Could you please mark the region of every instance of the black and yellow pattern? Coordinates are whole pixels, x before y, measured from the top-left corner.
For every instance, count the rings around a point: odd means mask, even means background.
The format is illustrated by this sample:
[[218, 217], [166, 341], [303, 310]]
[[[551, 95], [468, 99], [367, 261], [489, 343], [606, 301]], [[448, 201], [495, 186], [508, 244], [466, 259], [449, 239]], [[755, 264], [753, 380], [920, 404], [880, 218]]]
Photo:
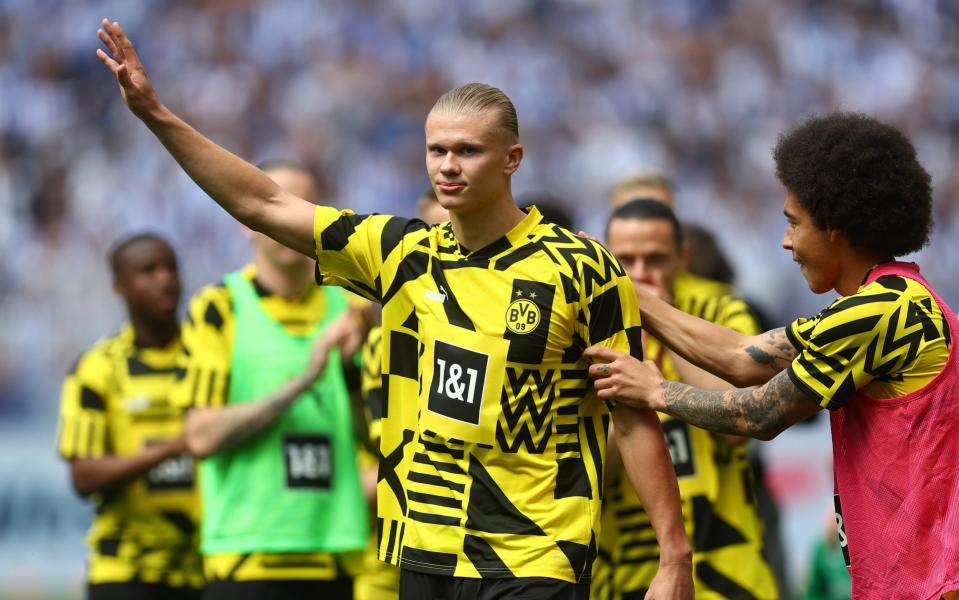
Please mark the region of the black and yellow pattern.
[[547, 577], [576, 582], [588, 577], [595, 553], [608, 421], [608, 408], [591, 393], [582, 350], [594, 343], [639, 355], [641, 351], [638, 309], [633, 288], [616, 261], [600, 245], [542, 221], [535, 208], [510, 233], [474, 253], [458, 246], [449, 223], [431, 227], [420, 221], [379, 215], [363, 216], [320, 206], [314, 214], [319, 276], [324, 284], [340, 285], [383, 305], [381, 454], [378, 499], [380, 558], [416, 571], [465, 577]]
[[[170, 402], [169, 393], [176, 377], [176, 363], [180, 348], [179, 340], [165, 348], [143, 348], [135, 345], [133, 328], [128, 325], [116, 336], [100, 341], [80, 358], [63, 383], [58, 438], [58, 453], [66, 459], [97, 459], [109, 456], [134, 456], [149, 444], [178, 437], [183, 431], [183, 410]], [[137, 580], [179, 587], [201, 587], [203, 582], [198, 546], [199, 498], [194, 486], [195, 472], [192, 459], [187, 455], [167, 459], [114, 494], [94, 494], [97, 511], [87, 539], [90, 547], [89, 576], [90, 583], [116, 583]]]
[[856, 294], [838, 299], [812, 319], [798, 319], [786, 329], [788, 337], [799, 353], [788, 369], [792, 382], [826, 409], [841, 408], [858, 389], [876, 399], [898, 397], [920, 389], [937, 376], [948, 359], [950, 332], [939, 307], [925, 287], [911, 279], [895, 275], [885, 275], [859, 289]]
[[[754, 498], [754, 483], [744, 444], [734, 444], [724, 437], [661, 414], [663, 429], [679, 483], [685, 527], [693, 548], [694, 583], [697, 599], [774, 599], [778, 594], [775, 580], [761, 553], [763, 529]], [[624, 472], [620, 471], [611, 482], [603, 508], [603, 524], [599, 547], [598, 573], [603, 578], [594, 585], [591, 597], [601, 600], [626, 600], [643, 597], [658, 570], [659, 548], [649, 518]], [[684, 311], [751, 335], [759, 334], [759, 326], [749, 306], [725, 284], [684, 273], [676, 280], [673, 303]], [[646, 356], [659, 364], [666, 379], [677, 381], [681, 378], [657, 339], [647, 337]]]
[[[180, 360], [181, 377], [172, 393], [173, 402], [184, 408], [225, 406], [228, 398], [233, 344], [235, 335], [235, 320], [231, 296], [226, 286], [221, 283], [204, 287], [191, 299], [182, 332], [183, 348]], [[342, 567], [332, 553], [284, 553], [215, 554], [204, 556], [205, 573], [209, 579], [254, 580], [293, 580], [297, 579], [332, 580], [340, 575]], [[265, 312], [292, 335], [307, 335], [324, 319], [327, 301], [322, 290], [310, 283], [298, 298], [288, 299], [273, 294], [256, 280], [254, 267], [248, 266], [241, 272], [251, 280]]]
[[[370, 446], [376, 450], [378, 457], [382, 423], [383, 410], [382, 365], [382, 328], [378, 326], [371, 329], [361, 351], [361, 392], [367, 421]], [[395, 600], [399, 593], [399, 570], [396, 566], [379, 560], [378, 555], [378, 535], [374, 530], [369, 548], [364, 556], [362, 569], [354, 581], [354, 599], [359, 600]], [[379, 464], [374, 458], [373, 463]]]
[[757, 315], [750, 305], [734, 291], [732, 287], [725, 283], [698, 276], [683, 270], [677, 277], [674, 286], [674, 306], [686, 313], [714, 323], [718, 323], [747, 335], [754, 335], [760, 332]]

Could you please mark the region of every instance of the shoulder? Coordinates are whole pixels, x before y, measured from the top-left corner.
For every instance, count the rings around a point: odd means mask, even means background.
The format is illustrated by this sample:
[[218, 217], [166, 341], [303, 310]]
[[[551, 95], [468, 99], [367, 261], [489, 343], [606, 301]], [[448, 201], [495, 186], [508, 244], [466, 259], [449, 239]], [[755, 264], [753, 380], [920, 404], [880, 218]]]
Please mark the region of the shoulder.
[[232, 299], [230, 291], [223, 280], [216, 283], [205, 286], [196, 292], [190, 300], [187, 312], [187, 325], [193, 327], [204, 325], [217, 329], [222, 328], [226, 320], [232, 313]]
[[895, 311], [919, 295], [929, 295], [921, 285], [899, 276], [889, 275], [878, 278], [876, 281], [863, 286], [854, 294], [839, 298], [823, 310], [816, 318], [823, 324], [854, 321], [879, 318]]
[[64, 393], [69, 389], [75, 390], [84, 404], [97, 407], [104, 406], [103, 397], [110, 386], [110, 381], [116, 377], [117, 359], [129, 355], [131, 350], [131, 342], [125, 339], [124, 335], [122, 333], [103, 338], [95, 343], [88, 349], [79, 355], [71, 365], [64, 381]]
[[568, 275], [581, 276], [585, 274], [594, 274], [611, 280], [624, 274], [618, 262], [602, 244], [594, 239], [582, 237], [560, 226], [551, 223], [541, 222], [532, 232], [532, 242], [540, 245], [554, 260], [558, 265], [570, 267]]
[[890, 317], [908, 307], [911, 301], [921, 293], [928, 293], [917, 283], [911, 282], [900, 276], [884, 276], [871, 283], [862, 287], [854, 294], [838, 298], [814, 317], [797, 319], [786, 329], [793, 343], [799, 342], [803, 347], [810, 342], [820, 345], [840, 340], [853, 339], [872, 334], [884, 328], [890, 321]]
[[677, 278], [674, 289], [674, 305], [682, 311], [692, 315], [736, 330], [747, 335], [754, 335], [760, 332], [759, 322], [754, 311], [747, 301], [739, 295], [733, 287], [725, 283], [688, 273], [683, 271]]
[[697, 275], [687, 271], [682, 271], [677, 276], [675, 283], [675, 293], [677, 297], [684, 296], [716, 297], [734, 294], [734, 290], [729, 284]]

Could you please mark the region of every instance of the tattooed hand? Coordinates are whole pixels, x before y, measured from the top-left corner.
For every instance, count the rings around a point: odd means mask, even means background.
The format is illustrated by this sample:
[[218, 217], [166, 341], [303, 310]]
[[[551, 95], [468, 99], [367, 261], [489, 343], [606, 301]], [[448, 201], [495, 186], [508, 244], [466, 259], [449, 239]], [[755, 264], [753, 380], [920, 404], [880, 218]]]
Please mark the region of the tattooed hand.
[[600, 346], [592, 346], [584, 352], [583, 357], [594, 363], [589, 367], [589, 375], [593, 380], [599, 398], [619, 401], [632, 407], [655, 410], [663, 410], [663, 376], [653, 361], [641, 361], [629, 355]]

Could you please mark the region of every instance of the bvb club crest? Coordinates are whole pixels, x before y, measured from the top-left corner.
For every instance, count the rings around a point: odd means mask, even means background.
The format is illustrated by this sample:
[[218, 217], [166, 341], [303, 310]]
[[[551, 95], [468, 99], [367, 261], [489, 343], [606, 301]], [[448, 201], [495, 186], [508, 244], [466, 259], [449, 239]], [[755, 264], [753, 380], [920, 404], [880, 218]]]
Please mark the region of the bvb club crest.
[[535, 302], [526, 298], [517, 298], [509, 304], [506, 313], [506, 321], [508, 329], [513, 332], [519, 334], [526, 334], [532, 332], [538, 327], [540, 320], [540, 312], [539, 308]]

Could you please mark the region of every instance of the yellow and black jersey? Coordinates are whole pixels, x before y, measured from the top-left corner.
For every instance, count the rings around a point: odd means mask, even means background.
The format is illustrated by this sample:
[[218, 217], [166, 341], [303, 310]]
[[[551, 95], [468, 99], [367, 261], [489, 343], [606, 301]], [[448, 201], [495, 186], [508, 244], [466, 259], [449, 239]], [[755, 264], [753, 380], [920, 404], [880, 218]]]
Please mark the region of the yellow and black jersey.
[[382, 329], [379, 325], [371, 329], [361, 350], [361, 377], [360, 386], [367, 423], [371, 447], [375, 449], [379, 447], [380, 433], [383, 415], [383, 409], [382, 350]]
[[[234, 311], [230, 291], [223, 283], [202, 287], [191, 300], [182, 332], [183, 350], [180, 359], [181, 378], [172, 392], [173, 402], [184, 408], [199, 407], [220, 407], [227, 404], [235, 329]], [[204, 555], [206, 574], [209, 579], [259, 580], [336, 579], [341, 573], [337, 558], [330, 553], [317, 552], [313, 553], [257, 553], [243, 554], [225, 553]], [[288, 334], [303, 335], [310, 333], [325, 317], [327, 300], [323, 289], [310, 283], [298, 298], [289, 299], [273, 294], [257, 280], [254, 266], [246, 266], [242, 272], [251, 281], [266, 314], [279, 323]]]
[[[378, 458], [383, 412], [382, 359], [382, 328], [378, 326], [371, 329], [361, 351], [361, 392], [367, 424], [370, 445]], [[370, 545], [364, 556], [362, 571], [354, 578], [354, 596], [356, 600], [395, 600], [399, 593], [399, 571], [397, 566], [378, 560], [378, 535], [374, 531]], [[376, 467], [379, 461], [371, 457], [371, 466]]]
[[755, 335], [760, 333], [757, 316], [754, 311], [745, 300], [736, 294], [732, 287], [727, 284], [683, 271], [677, 276], [674, 286], [674, 306], [686, 313], [735, 330], [746, 335]]
[[793, 383], [826, 409], [841, 408], [858, 389], [875, 399], [898, 397], [920, 389], [936, 377], [947, 361], [950, 341], [950, 332], [939, 307], [926, 288], [914, 280], [896, 275], [886, 275], [861, 288], [854, 295], [839, 298], [812, 319], [798, 319], [785, 329], [789, 339], [799, 353], [787, 369]]
[[[778, 594], [775, 580], [762, 555], [762, 522], [758, 514], [754, 496], [754, 483], [745, 445], [732, 443], [723, 437], [660, 413], [664, 433], [679, 483], [685, 527], [694, 551], [693, 559], [694, 581], [697, 599], [748, 598], [774, 599]], [[598, 569], [603, 578], [594, 591], [593, 597], [602, 600], [642, 597], [658, 570], [659, 548], [649, 518], [622, 468], [610, 485], [604, 504]], [[759, 325], [748, 305], [725, 284], [685, 274], [677, 280], [674, 290], [674, 304], [685, 311], [749, 335], [759, 334]], [[647, 358], [658, 363], [666, 380], [680, 381], [679, 374], [658, 340], [647, 336], [645, 351]]]
[[450, 222], [431, 227], [420, 221], [380, 215], [363, 216], [318, 206], [314, 223], [320, 280], [325, 284], [339, 285], [382, 304], [383, 410], [378, 508], [381, 558], [410, 570], [463, 577], [546, 577], [577, 582], [587, 577], [595, 550], [609, 412], [591, 391], [582, 350], [596, 343], [641, 356], [639, 313], [633, 287], [614, 258], [598, 244], [543, 221], [535, 207], [513, 230], [484, 248], [470, 251], [457, 244]]
[[[80, 358], [63, 383], [57, 445], [59, 454], [66, 459], [97, 459], [109, 456], [128, 457], [139, 453], [149, 444], [179, 438], [183, 429], [183, 410], [170, 402], [169, 393], [176, 377], [177, 357], [180, 351], [179, 340], [164, 348], [144, 348], [135, 344], [133, 328], [127, 324], [117, 336], [100, 341]], [[194, 488], [195, 470], [190, 457], [185, 454], [164, 461], [117, 492], [93, 495], [97, 510], [88, 538], [90, 547], [89, 578], [91, 583], [127, 582], [134, 579], [180, 587], [200, 587], [203, 581], [198, 546], [199, 499]]]
[[[232, 351], [235, 332], [234, 311], [230, 292], [223, 283], [202, 287], [191, 300], [182, 332], [184, 351], [180, 360], [184, 376], [173, 391], [174, 402], [183, 407], [219, 407], [226, 403], [228, 396]], [[326, 316], [327, 298], [322, 288], [311, 284], [306, 287], [298, 298], [289, 299], [273, 294], [256, 279], [254, 266], [246, 266], [241, 273], [251, 280], [265, 313], [281, 325], [286, 332], [295, 335], [308, 335]]]

